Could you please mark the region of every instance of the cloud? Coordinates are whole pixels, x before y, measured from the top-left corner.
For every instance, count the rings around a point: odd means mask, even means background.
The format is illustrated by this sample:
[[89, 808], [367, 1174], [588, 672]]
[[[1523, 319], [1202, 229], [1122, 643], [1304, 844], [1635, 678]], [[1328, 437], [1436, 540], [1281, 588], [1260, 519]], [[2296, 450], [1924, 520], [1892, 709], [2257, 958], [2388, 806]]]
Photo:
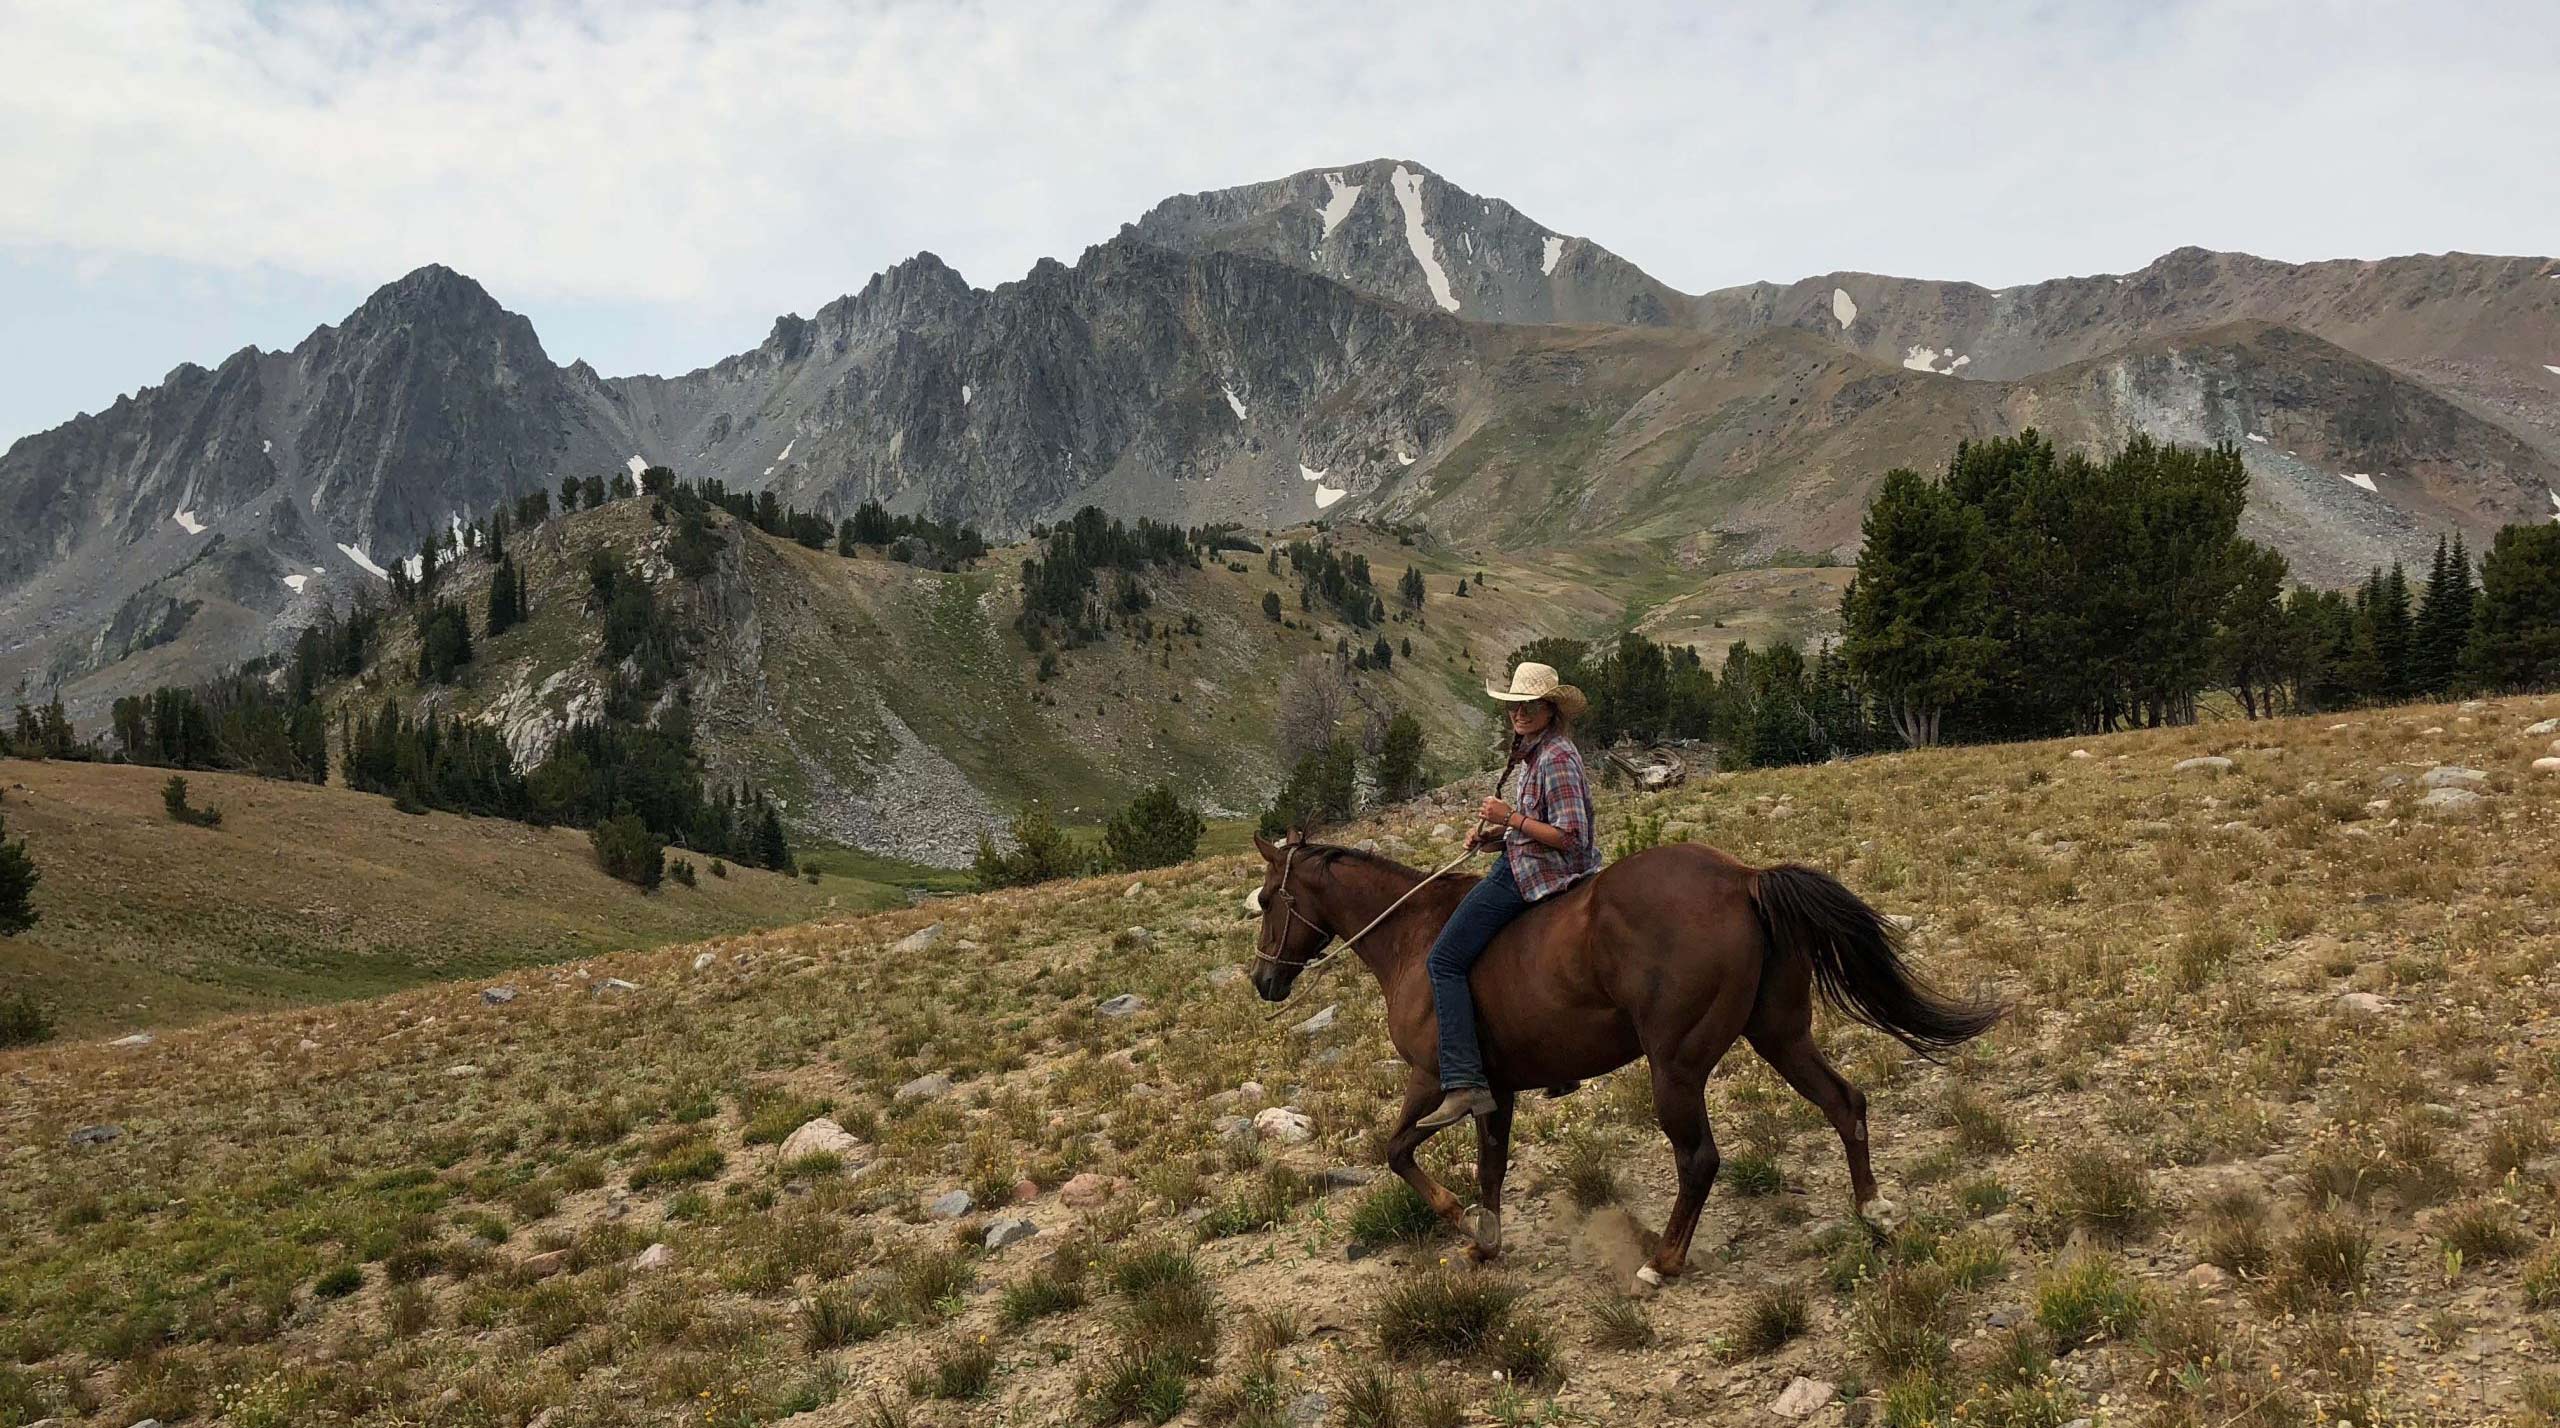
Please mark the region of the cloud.
[[986, 286], [1105, 238], [1159, 197], [1382, 155], [1415, 159], [1567, 232], [1589, 235], [1687, 290], [1846, 268], [2002, 282], [2127, 267], [2188, 241], [2302, 258], [2435, 247], [2522, 248], [2560, 232], [2560, 197], [2547, 182], [2546, 58], [2560, 29], [2549, 5], [2250, 4], [1741, 7], [1315, 3], [1261, 6], [1194, 0], [1068, 0], [1044, 6], [779, 0], [453, 7], [410, 0], [362, 5], [145, 0], [138, 4], [17, 6], [0, 13], [0, 51], [22, 59], [0, 91], [0, 243], [372, 284], [430, 260], [472, 272], [510, 304], [638, 304], [722, 315], [807, 310], [922, 247]]

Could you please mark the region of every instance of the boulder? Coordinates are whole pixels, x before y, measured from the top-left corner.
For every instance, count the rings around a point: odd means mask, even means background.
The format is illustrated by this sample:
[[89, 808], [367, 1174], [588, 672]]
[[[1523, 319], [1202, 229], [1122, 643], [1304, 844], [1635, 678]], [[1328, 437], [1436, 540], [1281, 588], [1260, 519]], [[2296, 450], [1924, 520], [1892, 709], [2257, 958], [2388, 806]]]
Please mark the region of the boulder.
[[987, 1226], [983, 1239], [985, 1249], [995, 1251], [1037, 1235], [1038, 1229], [1030, 1220], [1018, 1217], [1009, 1217], [994, 1221]]
[[1016, 1204], [1028, 1203], [1036, 1199], [1041, 1191], [1037, 1182], [1027, 1177], [1016, 1181], [1011, 1190], [1011, 1200]]
[[1147, 885], [1142, 879], [1131, 883], [1124, 891], [1123, 896], [1127, 898], [1131, 898], [1141, 895], [1146, 889]]
[[2087, 760], [2094, 757], [2087, 749], [2074, 749], [2069, 752], [2068, 757], [2073, 760]]
[[2217, 774], [2227, 772], [2233, 767], [2233, 761], [2226, 757], [2218, 756], [2200, 756], [2182, 760], [2173, 765], [2172, 773], [2198, 773]]
[[889, 948], [891, 954], [901, 956], [914, 956], [928, 951], [939, 941], [943, 933], [943, 923], [935, 922], [901, 939]]
[[2424, 816], [2449, 820], [2464, 820], [2476, 817], [2485, 811], [2489, 799], [2466, 788], [2439, 787], [2431, 790], [2417, 801], [2417, 809]]
[[2560, 734], [2560, 717], [2543, 720], [2528, 726], [2523, 731], [2527, 736], [2540, 737]]
[[1338, 1003], [1325, 1007], [1317, 1013], [1294, 1026], [1292, 1030], [1299, 1035], [1313, 1037], [1331, 1029], [1335, 1025], [1338, 1015]]
[[2198, 1293], [2211, 1294], [2227, 1286], [2231, 1280], [2229, 1274], [2218, 1266], [2211, 1264], [2199, 1264], [2186, 1271], [2180, 1278], [2182, 1283]]
[[973, 1196], [965, 1189], [955, 1189], [933, 1200], [928, 1207], [928, 1212], [933, 1218], [947, 1220], [958, 1219], [970, 1213], [974, 1206]]
[[1071, 1178], [1060, 1190], [1060, 1201], [1070, 1208], [1082, 1210], [1098, 1208], [1110, 1199], [1117, 1188], [1113, 1179], [1094, 1172], [1083, 1172]]
[[2536, 772], [2551, 773], [2560, 773], [2560, 755], [2538, 758], [2532, 762], [2531, 768]]
[[147, 1033], [136, 1033], [108, 1042], [111, 1047], [134, 1048], [151, 1045], [154, 1039], [152, 1035]]
[[1447, 823], [1438, 823], [1431, 828], [1429, 836], [1433, 839], [1443, 841], [1453, 838], [1456, 832], [1453, 826]]
[[1112, 1018], [1123, 1018], [1131, 1015], [1144, 1008], [1144, 999], [1133, 993], [1123, 993], [1100, 1003], [1096, 1009], [1101, 1016]]
[[2439, 765], [2421, 774], [2419, 782], [2425, 789], [2458, 788], [2479, 791], [2486, 788], [2490, 777], [2485, 771], [2458, 766]]
[[1305, 1113], [1293, 1107], [1280, 1106], [1264, 1109], [1253, 1118], [1254, 1130], [1263, 1138], [1285, 1144], [1302, 1144], [1312, 1138], [1312, 1121]]
[[495, 1006], [508, 1004], [517, 999], [519, 993], [515, 987], [500, 985], [483, 988], [480, 995], [484, 1004]]
[[1770, 1411], [1783, 1418], [1793, 1420], [1805, 1418], [1831, 1402], [1837, 1393], [1834, 1385], [1828, 1382], [1800, 1376], [1792, 1379], [1770, 1407]]
[[2352, 991], [2340, 995], [2337, 999], [2337, 1005], [2343, 1010], [2361, 1015], [2376, 1015], [2388, 1010], [2388, 1003], [2374, 992]]
[[691, 967], [695, 973], [699, 973], [711, 967], [716, 962], [716, 955], [708, 950], [696, 955], [692, 961]]
[[818, 1117], [806, 1122], [794, 1130], [781, 1144], [778, 1157], [786, 1163], [813, 1154], [834, 1154], [849, 1162], [864, 1154], [862, 1143], [832, 1118]]
[[108, 1144], [123, 1136], [123, 1129], [117, 1124], [97, 1124], [80, 1128], [69, 1134], [69, 1143], [76, 1148]]
[[522, 1268], [529, 1277], [546, 1278], [567, 1269], [572, 1250], [564, 1248], [535, 1254], [522, 1261]]
[[949, 1077], [941, 1073], [932, 1073], [909, 1081], [899, 1086], [893, 1094], [894, 1101], [903, 1102], [928, 1101], [938, 1099], [953, 1091], [953, 1084]]
[[672, 1262], [672, 1250], [663, 1243], [653, 1243], [631, 1261], [631, 1268], [641, 1271], [650, 1271], [666, 1267]]
[[1125, 929], [1116, 940], [1129, 947], [1142, 948], [1152, 947], [1156, 936], [1151, 929], [1141, 926], [1133, 926]]
[[1299, 1395], [1288, 1407], [1288, 1419], [1293, 1428], [1314, 1428], [1325, 1421], [1333, 1403], [1328, 1395], [1322, 1391], [1310, 1390]]
[[1220, 1141], [1240, 1143], [1251, 1140], [1255, 1134], [1253, 1121], [1246, 1116], [1233, 1114], [1216, 1117], [1212, 1124], [1212, 1132]]

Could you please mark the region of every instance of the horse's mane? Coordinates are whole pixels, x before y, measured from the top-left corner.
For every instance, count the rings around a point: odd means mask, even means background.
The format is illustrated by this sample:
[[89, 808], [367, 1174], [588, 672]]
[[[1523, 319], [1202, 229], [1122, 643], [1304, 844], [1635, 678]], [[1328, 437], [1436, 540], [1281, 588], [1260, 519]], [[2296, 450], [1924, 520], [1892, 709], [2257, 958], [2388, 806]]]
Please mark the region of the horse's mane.
[[[1301, 855], [1315, 854], [1325, 863], [1346, 860], [1375, 867], [1396, 874], [1409, 883], [1421, 882], [1427, 875], [1425, 871], [1411, 867], [1381, 854], [1343, 845], [1309, 843], [1302, 845]], [[1461, 872], [1444, 875], [1442, 881], [1460, 885], [1473, 880], [1475, 875]]]

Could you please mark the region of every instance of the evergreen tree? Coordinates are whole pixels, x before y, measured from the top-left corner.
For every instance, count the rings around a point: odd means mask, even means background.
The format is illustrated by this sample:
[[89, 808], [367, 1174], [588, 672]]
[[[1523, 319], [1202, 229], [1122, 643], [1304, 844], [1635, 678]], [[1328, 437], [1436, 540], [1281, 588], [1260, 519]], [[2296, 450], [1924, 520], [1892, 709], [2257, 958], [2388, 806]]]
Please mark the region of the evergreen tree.
[[1423, 733], [1420, 723], [1411, 713], [1399, 710], [1386, 723], [1375, 765], [1375, 778], [1381, 799], [1393, 802], [1408, 799], [1420, 792], [1423, 784]]
[[2467, 553], [2458, 542], [2439, 538], [2417, 611], [2412, 656], [2412, 693], [2440, 699], [2452, 693], [2462, 669], [2463, 656], [2469, 640], [2475, 597]]
[[1016, 848], [1010, 853], [1002, 852], [982, 833], [973, 871], [981, 887], [987, 889], [1030, 885], [1085, 872], [1093, 860], [1073, 843], [1041, 804], [1033, 803], [1014, 819], [1010, 831]]
[[1272, 622], [1279, 622], [1282, 618], [1283, 610], [1280, 598], [1276, 591], [1266, 591], [1262, 599], [1261, 606], [1265, 618]]
[[591, 475], [582, 484], [582, 495], [587, 509], [598, 509], [607, 501], [607, 488], [604, 478], [600, 475]]
[[507, 511], [502, 506], [489, 517], [486, 528], [486, 539], [481, 548], [483, 555], [494, 564], [502, 561], [506, 558], [505, 540], [509, 533]]
[[1982, 513], [1966, 505], [1951, 486], [1931, 482], [1913, 470], [1889, 471], [1864, 520], [1864, 541], [1855, 576], [1843, 597], [1844, 656], [1875, 693], [1904, 741], [1915, 748], [1937, 743], [1946, 709], [1979, 693], [1998, 648], [1989, 632], [1991, 583], [1984, 564], [1989, 537]]
[[502, 556], [490, 582], [486, 627], [487, 637], [493, 640], [523, 621], [521, 577], [511, 557]]
[[2374, 583], [2366, 614], [2375, 686], [2372, 692], [2378, 697], [2393, 702], [2407, 700], [2415, 692], [2415, 627], [2411, 591], [2402, 565], [2395, 561], [2388, 572]]
[[777, 811], [767, 803], [756, 834], [755, 853], [758, 865], [769, 870], [787, 873], [794, 871], [794, 861]]
[[473, 659], [473, 651], [467, 618], [459, 607], [439, 600], [419, 614], [416, 623], [416, 634], [419, 646], [417, 676], [421, 683], [450, 684], [464, 665]]
[[1356, 805], [1356, 751], [1351, 744], [1339, 740], [1302, 755], [1258, 825], [1265, 837], [1277, 837], [1293, 830], [1309, 832], [1350, 817]]
[[2544, 689], [2560, 686], [2560, 521], [2510, 526], [2499, 531], [2481, 567], [2481, 584], [2473, 614], [2473, 628], [2462, 666], [2467, 682], [2489, 690]]
[[1419, 611], [1425, 603], [1427, 591], [1424, 579], [1418, 569], [1408, 566], [1398, 585], [1400, 602], [1410, 611]]
[[2248, 718], [2271, 717], [2276, 713], [2276, 695], [2297, 629], [2288, 619], [2283, 596], [2287, 565], [2276, 551], [2244, 541], [2235, 543], [2236, 580], [2214, 635], [2213, 664], [2219, 678], [2240, 701]]
[[41, 876], [28, 852], [23, 839], [13, 842], [7, 840], [5, 818], [0, 816], [0, 936], [12, 936], [29, 930], [41, 917], [32, 907], [32, 894]]
[[579, 507], [580, 500], [584, 487], [578, 478], [571, 476], [564, 476], [561, 480], [559, 488], [559, 502], [561, 511], [564, 515], [574, 513]]
[[601, 868], [610, 876], [648, 892], [655, 890], [663, 880], [665, 844], [640, 818], [626, 813], [599, 822], [589, 835]]
[[1103, 844], [1109, 864], [1121, 871], [1134, 872], [1181, 863], [1193, 857], [1204, 827], [1198, 811], [1183, 801], [1169, 784], [1159, 784], [1141, 793], [1115, 815], [1105, 829]]

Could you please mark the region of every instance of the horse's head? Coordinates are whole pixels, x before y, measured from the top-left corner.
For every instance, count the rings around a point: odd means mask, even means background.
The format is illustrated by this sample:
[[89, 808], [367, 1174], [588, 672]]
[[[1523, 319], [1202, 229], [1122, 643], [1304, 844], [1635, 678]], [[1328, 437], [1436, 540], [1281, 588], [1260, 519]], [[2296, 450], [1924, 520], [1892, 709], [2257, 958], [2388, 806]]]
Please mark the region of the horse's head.
[[1266, 864], [1264, 882], [1245, 899], [1246, 910], [1260, 917], [1251, 979], [1257, 993], [1267, 1001], [1284, 1001], [1304, 967], [1333, 939], [1311, 924], [1310, 879], [1318, 877], [1324, 861], [1318, 849], [1306, 843], [1302, 833], [1292, 831], [1282, 843], [1274, 844], [1256, 835], [1255, 846]]

